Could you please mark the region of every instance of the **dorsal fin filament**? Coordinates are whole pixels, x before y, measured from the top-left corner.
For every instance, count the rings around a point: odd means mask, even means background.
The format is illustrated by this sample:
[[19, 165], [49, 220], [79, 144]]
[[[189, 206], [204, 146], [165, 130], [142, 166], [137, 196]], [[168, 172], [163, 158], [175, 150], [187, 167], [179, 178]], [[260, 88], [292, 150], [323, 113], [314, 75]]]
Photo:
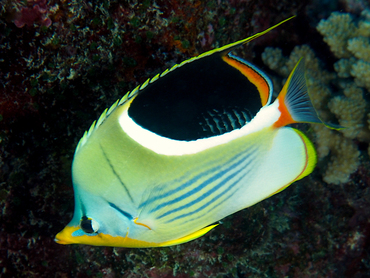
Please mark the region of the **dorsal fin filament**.
[[204, 56], [209, 55], [215, 52], [222, 52], [224, 56], [225, 55], [234, 49], [255, 39], [267, 33], [295, 17], [295, 15], [292, 16], [267, 29], [263, 31], [253, 35], [252, 36], [238, 41], [224, 46], [204, 53], [200, 56]]

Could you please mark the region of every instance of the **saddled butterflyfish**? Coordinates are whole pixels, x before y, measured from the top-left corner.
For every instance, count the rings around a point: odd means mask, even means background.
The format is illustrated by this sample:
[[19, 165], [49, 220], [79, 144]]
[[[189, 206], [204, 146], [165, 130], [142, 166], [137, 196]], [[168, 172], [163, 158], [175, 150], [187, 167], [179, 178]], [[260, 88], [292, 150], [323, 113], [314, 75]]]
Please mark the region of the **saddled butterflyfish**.
[[232, 54], [232, 50], [266, 33], [286, 21], [247, 38], [207, 52], [178, 64], [148, 80], [128, 93], [104, 112], [79, 141], [74, 156], [72, 170], [75, 204], [73, 220], [56, 236], [55, 242], [62, 244], [81, 244], [122, 247], [154, 247], [176, 245], [198, 238], [217, 226], [218, 221], [229, 215], [255, 204], [279, 192], [312, 172], [316, 163], [316, 154], [312, 143], [302, 132], [286, 125], [300, 122], [321, 123], [308, 96], [304, 72], [304, 61], [299, 61], [291, 73], [277, 98], [272, 102], [273, 86], [266, 74], [250, 63]]

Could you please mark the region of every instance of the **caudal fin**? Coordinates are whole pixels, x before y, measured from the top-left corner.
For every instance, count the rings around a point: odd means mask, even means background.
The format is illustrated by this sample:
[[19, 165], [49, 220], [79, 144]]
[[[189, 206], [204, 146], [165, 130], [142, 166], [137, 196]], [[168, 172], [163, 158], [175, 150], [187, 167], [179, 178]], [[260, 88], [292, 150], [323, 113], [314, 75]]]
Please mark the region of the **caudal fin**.
[[325, 123], [319, 118], [316, 111], [313, 106], [308, 94], [305, 76], [304, 74], [305, 72], [304, 60], [301, 58], [297, 63], [292, 71], [289, 76], [284, 86], [276, 100], [279, 102], [279, 109], [281, 113], [280, 117], [276, 123], [275, 121], [274, 127], [279, 127], [294, 123], [302, 122], [311, 123], [321, 123], [326, 125], [327, 127], [335, 129], [341, 129], [342, 127], [338, 125], [331, 124]]

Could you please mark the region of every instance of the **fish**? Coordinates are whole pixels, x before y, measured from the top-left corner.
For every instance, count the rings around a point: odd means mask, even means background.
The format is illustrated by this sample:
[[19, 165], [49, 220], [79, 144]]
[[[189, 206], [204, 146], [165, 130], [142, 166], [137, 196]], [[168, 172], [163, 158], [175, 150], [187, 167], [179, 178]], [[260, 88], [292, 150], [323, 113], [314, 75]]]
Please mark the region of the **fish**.
[[147, 80], [106, 109], [84, 134], [76, 147], [72, 165], [72, 177], [75, 207], [72, 220], [54, 239], [59, 244], [84, 244], [88, 245], [135, 248], [158, 247], [177, 245], [199, 238], [215, 228], [221, 219], [270, 197], [311, 173], [315, 166], [317, 158], [313, 144], [304, 133], [288, 125], [295, 123], [323, 123], [319, 118], [308, 95], [305, 77], [304, 61], [300, 60], [295, 66], [278, 96], [272, 102], [273, 86], [268, 76], [254, 65], [231, 53], [235, 49], [263, 35], [292, 18], [291, 17], [266, 30], [244, 39], [209, 51], [184, 61]]

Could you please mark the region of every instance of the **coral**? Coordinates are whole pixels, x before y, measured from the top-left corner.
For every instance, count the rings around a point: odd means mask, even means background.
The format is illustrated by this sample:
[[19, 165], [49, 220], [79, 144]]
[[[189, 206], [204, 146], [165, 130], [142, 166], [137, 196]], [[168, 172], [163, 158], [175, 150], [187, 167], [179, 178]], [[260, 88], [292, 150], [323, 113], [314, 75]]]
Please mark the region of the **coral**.
[[364, 37], [360, 36], [361, 37], [356, 37], [348, 40], [348, 43], [347, 48], [356, 58], [361, 59], [369, 63], [370, 59], [370, 53], [369, 48], [370, 50], [370, 45], [369, 38]]
[[328, 104], [328, 107], [333, 114], [335, 114], [339, 121], [339, 124], [347, 128], [341, 131], [345, 137], [352, 139], [357, 138], [362, 138], [367, 135], [360, 133], [367, 133], [368, 130], [365, 128], [363, 121], [365, 115], [366, 109], [366, 102], [363, 97], [363, 90], [355, 85], [356, 84], [352, 83], [347, 85], [343, 90], [344, 96], [336, 96], [331, 99]]
[[262, 58], [265, 64], [268, 65], [271, 70], [275, 71], [281, 75], [283, 76], [287, 76], [288, 68], [287, 70], [286, 62], [287, 58], [283, 57], [282, 51], [280, 48], [266, 47], [263, 53], [262, 54]]
[[320, 60], [314, 56], [315, 54], [310, 47], [306, 45], [296, 46], [291, 53], [289, 57], [283, 57], [281, 49], [275, 48], [267, 47], [262, 54], [262, 60], [270, 69], [274, 70], [282, 76], [287, 77], [300, 58], [304, 57], [305, 61], [307, 86], [313, 103], [319, 114], [322, 119], [327, 119], [328, 117], [325, 108], [325, 104], [331, 93], [329, 86], [329, 83], [335, 78], [335, 74], [329, 72], [322, 69]]
[[54, 7], [49, 6], [48, 0], [27, 0], [25, 6], [16, 7], [17, 11], [14, 19], [14, 23], [19, 29], [27, 25], [31, 27], [35, 23], [44, 26], [49, 27], [52, 23], [50, 18], [50, 14], [54, 13], [58, 6]]
[[335, 12], [326, 20], [321, 20], [316, 29], [324, 36], [324, 41], [329, 45], [331, 50], [336, 57], [341, 58], [347, 58], [351, 57], [351, 53], [347, 48], [347, 43], [349, 39], [353, 38], [356, 34], [356, 26], [352, 21], [352, 17], [350, 14]]
[[359, 60], [353, 64], [351, 71], [351, 75], [355, 77], [355, 81], [358, 86], [368, 88], [366, 89], [370, 90], [370, 63], [362, 60]]
[[330, 153], [330, 160], [324, 173], [323, 180], [328, 183], [338, 184], [348, 182], [351, 174], [356, 171], [360, 163], [359, 159], [360, 153], [355, 143], [351, 140], [342, 136], [338, 133], [327, 128], [327, 127], [320, 125], [314, 125], [313, 128], [316, 134], [316, 138], [318, 157], [321, 159], [325, 157]]
[[339, 0], [339, 1], [341, 5], [341, 10], [355, 14], [359, 14], [360, 13], [367, 8], [369, 8], [369, 2], [366, 0]]
[[353, 64], [356, 62], [356, 58], [352, 57], [348, 59], [345, 58], [341, 59], [335, 63], [334, 64], [334, 68], [336, 72], [337, 72], [339, 77], [344, 78], [352, 77], [351, 76], [351, 72]]
[[[336, 97], [329, 105], [330, 110], [338, 117], [340, 124], [348, 128], [342, 131], [345, 136], [352, 139], [357, 138], [362, 141], [369, 142], [370, 138], [369, 130], [364, 123], [365, 113], [367, 107], [366, 102], [363, 98], [363, 93], [356, 86], [370, 90], [370, 10], [365, 9], [361, 13], [359, 20], [355, 23], [351, 14], [339, 13], [335, 12], [326, 20], [321, 20], [317, 29], [324, 37], [336, 57], [340, 59], [334, 64], [334, 68], [337, 72], [339, 78], [346, 78], [353, 77], [355, 85], [342, 82], [340, 85], [347, 100], [344, 100], [340, 97]], [[332, 48], [335, 47], [327, 41], [338, 39], [340, 37], [338, 44], [343, 47], [342, 51], [349, 55], [345, 58]], [[335, 33], [339, 28], [342, 32], [341, 36]]]
[[[333, 64], [336, 74], [323, 69], [322, 64], [310, 47], [305, 45], [295, 47], [289, 57], [283, 57], [281, 50], [274, 48], [266, 48], [262, 55], [264, 63], [281, 75], [287, 77], [295, 64], [301, 57], [305, 57], [306, 65], [306, 77], [309, 94], [321, 119], [325, 121], [333, 121], [333, 115], [344, 128], [337, 131], [330, 130], [323, 126], [313, 125], [319, 160], [321, 160], [330, 155], [330, 161], [327, 165], [323, 175], [324, 182], [338, 184], [348, 182], [351, 174], [356, 171], [360, 163], [360, 152], [354, 139], [364, 142], [370, 142], [370, 129], [365, 123], [365, 118], [368, 107], [363, 95], [363, 88], [369, 89], [370, 81], [370, 38], [359, 36], [359, 34], [369, 34], [368, 29], [369, 25], [366, 20], [362, 20], [356, 25], [352, 19], [352, 15], [335, 12], [326, 20], [322, 20], [316, 28], [324, 37], [324, 41], [328, 44], [334, 55], [341, 59]], [[364, 11], [363, 18], [367, 17]]]
[[338, 73], [340, 77], [349, 77], [349, 73], [353, 77], [357, 85], [357, 86], [366, 88], [370, 91], [370, 14], [369, 10], [362, 11], [360, 20], [355, 24], [352, 14], [335, 12], [326, 20], [321, 20], [316, 29], [323, 35], [325, 41], [329, 45], [331, 50], [336, 57], [340, 59], [335, 65], [335, 69]]

